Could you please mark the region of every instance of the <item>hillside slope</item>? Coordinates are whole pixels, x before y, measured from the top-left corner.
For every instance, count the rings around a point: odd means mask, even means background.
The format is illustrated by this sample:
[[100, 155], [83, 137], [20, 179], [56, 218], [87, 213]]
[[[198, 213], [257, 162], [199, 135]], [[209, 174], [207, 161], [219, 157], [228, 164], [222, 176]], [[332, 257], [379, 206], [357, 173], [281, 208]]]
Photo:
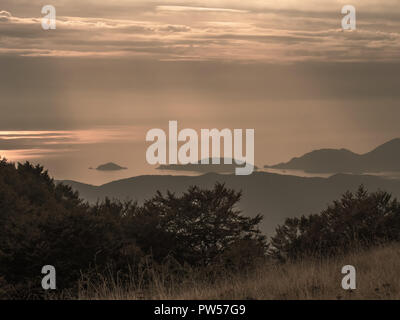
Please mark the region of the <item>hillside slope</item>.
[[[232, 274], [227, 273], [216, 283], [212, 283], [206, 278], [193, 281], [190, 277], [186, 282], [167, 284], [161, 281], [154, 284], [149, 291], [143, 291], [136, 288], [127, 288], [105, 284], [92, 291], [81, 292], [80, 299], [121, 300], [155, 299], [176, 300], [249, 300], [300, 300], [316, 300], [320, 299], [337, 300], [374, 299], [372, 300], [389, 299], [396, 300], [400, 299], [400, 277], [398, 277], [398, 269], [400, 265], [400, 244], [395, 244], [362, 251], [357, 251], [345, 256], [321, 260], [305, 260], [293, 263], [263, 265], [254, 272], [247, 274]], [[342, 289], [341, 284], [342, 279], [341, 268], [346, 265], [353, 265], [356, 269], [356, 289], [347, 291]]]

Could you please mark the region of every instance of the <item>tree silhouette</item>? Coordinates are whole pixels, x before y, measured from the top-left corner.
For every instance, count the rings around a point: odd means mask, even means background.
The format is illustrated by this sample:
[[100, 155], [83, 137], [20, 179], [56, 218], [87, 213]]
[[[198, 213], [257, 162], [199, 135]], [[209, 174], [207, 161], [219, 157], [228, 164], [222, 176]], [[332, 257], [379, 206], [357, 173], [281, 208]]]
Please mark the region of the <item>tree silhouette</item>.
[[400, 240], [400, 203], [388, 193], [383, 191], [368, 193], [364, 187], [360, 186], [356, 193], [346, 192], [339, 201], [335, 201], [325, 210], [318, 214], [287, 219], [284, 224], [276, 229], [276, 234], [271, 240], [271, 248], [269, 252], [272, 256], [280, 260], [297, 259], [306, 256], [327, 256], [342, 253], [357, 247], [367, 247], [379, 243]]
[[142, 209], [134, 216], [131, 226], [131, 233], [136, 234], [139, 245], [148, 252], [152, 252], [157, 259], [161, 259], [171, 254], [180, 261], [189, 263], [193, 265], [200, 265], [204, 266], [212, 263], [215, 259], [241, 240], [253, 240], [262, 250], [266, 248], [265, 238], [257, 228], [263, 217], [259, 214], [253, 218], [243, 216], [236, 206], [241, 197], [241, 193], [228, 189], [222, 184], [217, 183], [212, 190], [204, 190], [194, 186], [180, 196], [168, 192], [165, 196], [158, 192], [155, 197], [145, 202]]

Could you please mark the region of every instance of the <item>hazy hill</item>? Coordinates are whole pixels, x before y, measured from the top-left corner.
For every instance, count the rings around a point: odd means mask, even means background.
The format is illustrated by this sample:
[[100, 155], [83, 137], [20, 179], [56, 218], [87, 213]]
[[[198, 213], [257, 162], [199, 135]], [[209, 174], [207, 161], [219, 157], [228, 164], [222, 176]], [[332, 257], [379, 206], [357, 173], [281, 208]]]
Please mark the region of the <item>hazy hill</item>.
[[[193, 172], [208, 173], [212, 172], [217, 173], [235, 173], [236, 168], [245, 166], [243, 165], [237, 165], [235, 159], [230, 159], [232, 162], [232, 164], [225, 164], [224, 158], [219, 158], [220, 164], [213, 164], [213, 157], [208, 159], [209, 164], [201, 164], [201, 160], [194, 164], [188, 164], [184, 165], [180, 164], [172, 165], [161, 165], [156, 169], [161, 170], [175, 171], [188, 172]], [[258, 170], [257, 166], [254, 166], [254, 171]]]
[[398, 138], [390, 141], [365, 154], [357, 154], [351, 151], [344, 149], [326, 149], [316, 150], [299, 157], [294, 158], [288, 162], [270, 166], [265, 166], [265, 168], [284, 169], [290, 169], [303, 170], [308, 172], [321, 173], [335, 173], [346, 172], [359, 173], [400, 171], [400, 139]]
[[304, 214], [316, 213], [325, 208], [327, 204], [338, 198], [347, 190], [355, 190], [360, 184], [364, 184], [371, 192], [381, 188], [390, 192], [395, 196], [400, 197], [400, 180], [392, 180], [374, 176], [338, 174], [328, 178], [308, 178], [260, 172], [256, 172], [249, 176], [223, 175], [212, 173], [194, 177], [184, 176], [140, 176], [116, 181], [100, 186], [93, 186], [71, 181], [63, 181], [80, 192], [82, 197], [92, 202], [105, 197], [124, 199], [133, 199], [140, 202], [153, 196], [157, 190], [164, 192], [168, 190], [176, 192], [182, 192], [192, 185], [197, 185], [203, 187], [212, 187], [217, 181], [226, 183], [227, 186], [236, 190], [243, 190], [243, 198], [239, 207], [248, 215], [252, 216], [261, 212], [265, 217], [262, 227], [265, 232], [271, 234], [278, 223], [282, 223], [286, 217], [298, 216]]

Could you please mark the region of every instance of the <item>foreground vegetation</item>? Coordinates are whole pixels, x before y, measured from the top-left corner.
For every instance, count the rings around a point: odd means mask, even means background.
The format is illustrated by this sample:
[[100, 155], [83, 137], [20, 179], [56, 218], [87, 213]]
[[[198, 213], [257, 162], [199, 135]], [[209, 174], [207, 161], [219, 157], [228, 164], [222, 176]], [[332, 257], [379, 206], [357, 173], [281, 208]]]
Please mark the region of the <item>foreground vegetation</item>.
[[[128, 285], [106, 279], [98, 285], [88, 286], [85, 290], [79, 291], [79, 299], [133, 300], [140, 299], [171, 299], [184, 300], [189, 299], [256, 300], [283, 299], [295, 300], [300, 299], [326, 299], [330, 300], [351, 299], [400, 299], [400, 278], [398, 274], [400, 267], [400, 244], [384, 245], [365, 250], [361, 250], [333, 258], [317, 259], [307, 259], [295, 262], [287, 262], [283, 264], [266, 263], [247, 273], [227, 273], [214, 282], [207, 276], [199, 277], [199, 275], [188, 274], [184, 281], [171, 282], [166, 280], [162, 274], [155, 275], [150, 285], [146, 288], [140, 287], [133, 281]], [[344, 291], [341, 286], [342, 277], [341, 270], [343, 266], [349, 264], [355, 266], [357, 273], [357, 290]]]
[[[387, 192], [381, 191], [370, 193], [361, 186], [355, 193], [349, 191], [319, 214], [287, 219], [283, 225], [277, 227], [275, 235], [268, 241], [258, 228], [263, 216], [258, 214], [251, 217], [238, 210], [241, 193], [218, 183], [210, 190], [193, 186], [181, 195], [158, 193], [143, 204], [106, 199], [91, 206], [68, 186], [54, 183], [42, 166], [34, 166], [29, 163], [16, 165], [1, 159], [0, 164], [0, 299], [87, 298], [252, 298], [337, 298], [339, 284], [340, 268], [355, 259], [362, 282], [357, 292], [340, 298], [356, 297], [358, 293], [364, 297], [371, 297], [385, 290], [396, 297], [398, 288], [393, 267], [399, 260], [396, 243], [400, 243], [400, 203]], [[44, 265], [53, 265], [57, 271], [57, 291], [44, 291], [41, 286], [41, 270]]]

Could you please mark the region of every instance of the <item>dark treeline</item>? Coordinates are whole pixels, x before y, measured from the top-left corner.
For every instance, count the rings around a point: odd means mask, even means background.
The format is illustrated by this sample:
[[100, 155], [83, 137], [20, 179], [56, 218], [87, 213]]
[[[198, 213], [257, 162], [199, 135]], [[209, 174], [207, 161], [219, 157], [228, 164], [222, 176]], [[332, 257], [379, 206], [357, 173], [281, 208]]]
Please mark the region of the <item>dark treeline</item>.
[[236, 209], [242, 193], [218, 183], [210, 191], [192, 187], [181, 195], [158, 193], [142, 205], [132, 202], [123, 202], [108, 199], [91, 206], [68, 186], [55, 183], [41, 166], [34, 166], [28, 163], [18, 165], [2, 160], [0, 164], [0, 298], [42, 298], [45, 292], [41, 287], [41, 270], [44, 265], [54, 265], [57, 271], [57, 291], [67, 290], [73, 293], [81, 276], [94, 270], [100, 274], [110, 269], [118, 271], [119, 276], [137, 271], [149, 259], [155, 264], [162, 265], [167, 261], [172, 261], [177, 265], [206, 270], [239, 270], [248, 269], [266, 259], [282, 261], [314, 256], [318, 257], [342, 253], [356, 246], [368, 246], [386, 241], [398, 241], [400, 236], [400, 204], [386, 192], [369, 193], [361, 187], [355, 194], [348, 192], [341, 199], [319, 214], [298, 218], [287, 219], [284, 225], [278, 227], [275, 236], [268, 242], [258, 227], [263, 215], [249, 218]]
[[198, 267], [208, 267], [212, 265], [240, 267], [245, 267], [264, 255], [266, 251], [266, 240], [257, 227], [262, 218], [260, 215], [253, 218], [246, 217], [234, 208], [242, 195], [217, 183], [212, 190], [201, 190], [195, 186], [179, 197], [170, 193], [163, 195], [159, 193], [140, 206], [133, 202], [124, 202], [107, 200], [92, 206], [81, 200], [76, 192], [71, 191], [71, 187], [54, 183], [42, 166], [33, 166], [27, 163], [16, 166], [4, 160], [0, 163], [0, 293], [13, 297], [31, 298], [38, 297], [43, 293], [41, 286], [41, 270], [44, 265], [54, 265], [57, 271], [57, 286], [59, 290], [73, 288], [82, 274], [95, 268], [97, 272], [104, 272], [110, 267], [122, 274], [138, 267], [143, 260], [151, 258], [154, 263], [162, 264], [166, 259], [174, 259], [175, 263]]

